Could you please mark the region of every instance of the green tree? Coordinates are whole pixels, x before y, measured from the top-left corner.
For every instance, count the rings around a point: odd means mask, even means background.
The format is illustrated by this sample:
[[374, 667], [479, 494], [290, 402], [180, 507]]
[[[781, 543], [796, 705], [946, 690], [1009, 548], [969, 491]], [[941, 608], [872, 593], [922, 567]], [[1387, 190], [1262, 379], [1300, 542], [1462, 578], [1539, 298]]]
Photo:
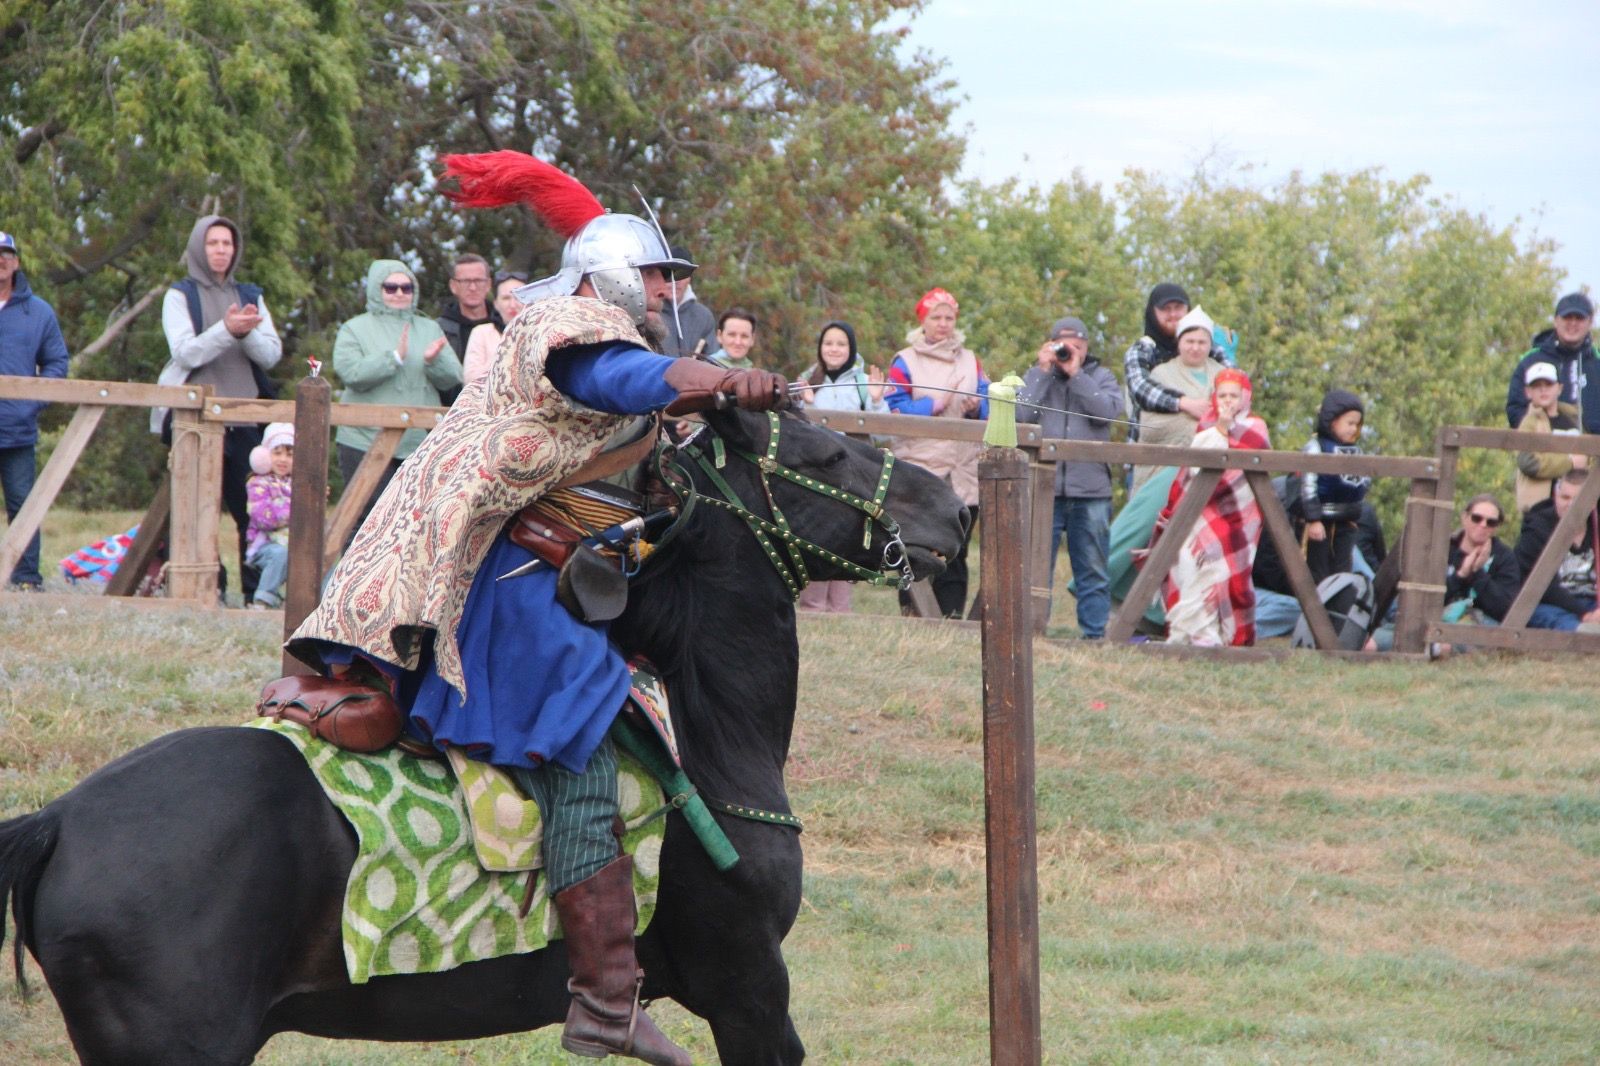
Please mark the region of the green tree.
[[993, 380], [1011, 371], [1021, 373], [1034, 363], [1034, 355], [1053, 320], [1068, 314], [1082, 318], [1089, 329], [1091, 351], [1120, 375], [1121, 353], [1140, 328], [1139, 308], [1129, 305], [1136, 278], [1120, 247], [1117, 203], [1098, 185], [1077, 174], [1047, 190], [1007, 183], [994, 187], [969, 182], [961, 188], [958, 204], [941, 229], [937, 269], [928, 279], [951, 290], [961, 304], [961, 327]]
[[[1373, 170], [1308, 179], [1297, 173], [1267, 187], [1200, 173], [1179, 184], [1132, 172], [1119, 187], [1129, 257], [1139, 270], [1145, 292], [1156, 280], [1177, 280], [1218, 321], [1240, 332], [1240, 363], [1253, 377], [1256, 411], [1268, 421], [1276, 448], [1297, 449], [1309, 439], [1322, 395], [1329, 387], [1349, 388], [1367, 401], [1366, 450], [1394, 454], [1432, 454], [1438, 427], [1449, 423], [1497, 425], [1508, 373], [1533, 326], [1546, 317], [1558, 277], [1549, 240], [1519, 241], [1515, 227], [1496, 225], [1431, 192], [1427, 177], [1391, 180]], [[1460, 472], [1463, 491], [1508, 490], [1510, 458], [1474, 452]], [[1380, 482], [1375, 497], [1395, 526], [1406, 485]]]
[[[942, 184], [958, 166], [963, 142], [947, 129], [951, 103], [937, 62], [897, 56], [898, 34], [886, 28], [889, 17], [921, 6], [912, 0], [792, 4], [778, 0], [692, 0], [648, 9], [620, 0], [599, 0], [574, 7], [489, 3], [484, 17], [470, 22], [418, 5], [400, 31], [438, 58], [425, 86], [412, 89], [415, 110], [436, 109], [443, 121], [413, 144], [417, 194], [431, 189], [429, 162], [445, 150], [530, 149], [583, 180], [613, 210], [639, 212], [638, 189], [648, 196], [669, 235], [689, 246], [701, 266], [695, 288], [713, 309], [739, 304], [755, 312], [762, 325], [758, 353], [766, 364], [800, 370], [813, 358], [816, 329], [827, 318], [845, 315], [864, 327], [863, 336], [883, 335], [924, 284], [929, 233], [942, 206]], [[419, 203], [405, 222], [424, 258], [467, 247], [536, 271], [552, 269], [560, 243], [521, 211], [466, 216], [436, 197]]]
[[[920, 6], [915, 0], [789, 4], [774, 0], [692, 0], [662, 8], [612, 0], [584, 4], [341, 0], [148, 0], [112, 5], [0, 0], [0, 57], [15, 86], [0, 108], [0, 177], [14, 193], [5, 224], [25, 237], [30, 275], [59, 310], [72, 347], [78, 351], [145, 294], [180, 277], [179, 253], [195, 216], [218, 207], [246, 229], [245, 274], [263, 284], [289, 351], [327, 351], [339, 321], [363, 308], [359, 281], [372, 257], [401, 257], [420, 269], [425, 310], [445, 299], [449, 260], [466, 249], [536, 272], [554, 269], [560, 243], [524, 210], [461, 213], [435, 187], [443, 154], [510, 147], [533, 152], [586, 181], [613, 210], [640, 211], [634, 187], [648, 194], [670, 234], [693, 248], [703, 267], [698, 289], [712, 307], [746, 303], [762, 318], [765, 357], [788, 370], [807, 362], [819, 322], [839, 314], [885, 323], [921, 290], [928, 233], [962, 145], [947, 129], [950, 104], [937, 62], [900, 59], [889, 18]], [[79, 502], [142, 503], [159, 464], [130, 414], [102, 432], [101, 447], [73, 480]], [[167, 357], [155, 314], [144, 314], [93, 358], [76, 360], [75, 375], [151, 381]], [[301, 365], [288, 358], [278, 377], [291, 379]]]
[[[302, 257], [326, 238], [318, 223], [344, 199], [355, 162], [355, 139], [350, 121], [364, 49], [350, 4], [342, 0], [179, 0], [108, 4], [14, 0], [0, 4], [0, 59], [10, 88], [0, 104], [0, 184], [7, 188], [6, 227], [22, 236], [30, 281], [58, 310], [72, 351], [80, 352], [113, 320], [184, 274], [179, 261], [194, 218], [217, 209], [240, 222], [247, 233], [245, 274], [263, 286], [283, 330], [293, 333], [296, 310], [317, 296]], [[142, 412], [120, 412], [101, 429], [96, 455], [73, 479], [79, 502], [138, 504], [146, 499], [160, 458], [152, 454]], [[75, 360], [74, 375], [152, 381], [167, 356], [156, 315], [146, 314], [97, 354]]]

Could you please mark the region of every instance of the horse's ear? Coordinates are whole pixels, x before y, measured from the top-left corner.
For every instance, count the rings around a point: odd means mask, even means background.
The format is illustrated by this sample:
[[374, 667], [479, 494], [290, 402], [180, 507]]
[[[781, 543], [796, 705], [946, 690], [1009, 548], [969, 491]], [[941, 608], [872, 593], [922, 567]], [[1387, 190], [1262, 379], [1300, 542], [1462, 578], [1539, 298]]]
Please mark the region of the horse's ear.
[[713, 431], [728, 445], [749, 452], [759, 452], [765, 449], [768, 430], [767, 416], [735, 409], [705, 412], [704, 418]]

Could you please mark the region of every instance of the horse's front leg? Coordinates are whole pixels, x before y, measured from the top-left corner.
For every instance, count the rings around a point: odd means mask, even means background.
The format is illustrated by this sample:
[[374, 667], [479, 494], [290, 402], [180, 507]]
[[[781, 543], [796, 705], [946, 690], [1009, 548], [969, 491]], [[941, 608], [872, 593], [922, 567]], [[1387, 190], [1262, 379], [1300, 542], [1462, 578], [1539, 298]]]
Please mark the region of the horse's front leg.
[[686, 827], [675, 838], [669, 823], [668, 846], [663, 848], [663, 874], [657, 912], [642, 952], [659, 953], [663, 976], [670, 974], [664, 991], [710, 1024], [722, 1063], [732, 1066], [799, 1066], [806, 1053], [788, 1012], [790, 984], [781, 944], [799, 910], [801, 858], [798, 836], [790, 829], [729, 821], [723, 823], [742, 860], [729, 872], [717, 873]]

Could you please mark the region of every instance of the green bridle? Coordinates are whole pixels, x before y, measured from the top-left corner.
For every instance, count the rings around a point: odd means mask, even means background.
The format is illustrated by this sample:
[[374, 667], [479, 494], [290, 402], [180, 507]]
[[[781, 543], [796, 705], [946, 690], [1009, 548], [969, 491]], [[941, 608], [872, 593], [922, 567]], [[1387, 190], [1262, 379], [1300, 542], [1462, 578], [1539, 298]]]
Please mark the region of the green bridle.
[[[657, 469], [667, 487], [678, 497], [682, 513], [686, 515], [697, 499], [732, 512], [745, 522], [796, 600], [810, 579], [803, 556], [809, 553], [870, 584], [908, 589], [913, 579], [910, 562], [896, 522], [883, 507], [895, 460], [886, 452], [874, 496], [869, 500], [781, 465], [777, 460], [781, 423], [778, 414], [769, 412], [769, 436], [765, 456], [728, 448], [719, 436], [712, 435], [710, 456], [691, 440], [676, 450], [694, 460], [722, 496], [699, 493], [686, 473], [673, 462], [669, 448], [657, 450]], [[776, 475], [809, 490], [847, 504], [866, 515], [862, 547], [870, 547], [875, 526], [887, 536], [880, 570], [866, 568], [794, 533], [773, 494], [768, 475]], [[728, 451], [756, 466], [772, 519], [753, 514], [720, 472], [726, 465]]]

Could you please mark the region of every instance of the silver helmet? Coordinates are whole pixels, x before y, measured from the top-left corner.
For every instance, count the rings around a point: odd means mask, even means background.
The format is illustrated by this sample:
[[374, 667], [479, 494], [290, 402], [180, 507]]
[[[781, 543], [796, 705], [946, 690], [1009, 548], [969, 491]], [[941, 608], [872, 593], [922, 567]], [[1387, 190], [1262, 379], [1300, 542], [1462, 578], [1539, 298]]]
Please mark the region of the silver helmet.
[[657, 224], [636, 215], [607, 213], [592, 219], [564, 245], [560, 269], [555, 275], [525, 285], [515, 293], [525, 303], [552, 296], [575, 294], [582, 281], [588, 277], [599, 300], [623, 309], [638, 325], [646, 322], [647, 300], [640, 268], [657, 267], [683, 278], [695, 270], [695, 263], [674, 255]]

